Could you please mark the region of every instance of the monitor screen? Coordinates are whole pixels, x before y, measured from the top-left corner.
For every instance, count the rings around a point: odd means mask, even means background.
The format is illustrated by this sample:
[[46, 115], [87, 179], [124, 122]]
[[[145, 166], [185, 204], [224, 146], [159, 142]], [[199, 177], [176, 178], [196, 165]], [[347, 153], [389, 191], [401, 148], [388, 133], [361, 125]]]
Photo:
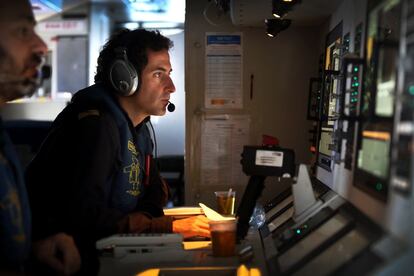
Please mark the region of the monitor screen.
[[361, 169], [379, 178], [383, 179], [387, 179], [388, 175], [389, 157], [391, 135], [389, 132], [371, 131], [363, 131], [362, 136], [362, 146], [359, 152], [357, 166]]

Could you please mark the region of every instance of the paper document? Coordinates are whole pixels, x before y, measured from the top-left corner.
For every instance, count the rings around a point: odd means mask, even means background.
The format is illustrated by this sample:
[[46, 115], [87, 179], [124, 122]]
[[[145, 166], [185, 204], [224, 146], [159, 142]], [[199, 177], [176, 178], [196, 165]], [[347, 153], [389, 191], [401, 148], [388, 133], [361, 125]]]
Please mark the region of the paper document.
[[208, 219], [215, 221], [229, 220], [233, 220], [236, 218], [232, 217], [225, 217], [218, 213], [212, 209], [208, 207], [202, 203], [199, 203], [204, 212], [204, 213]]
[[163, 209], [164, 213], [164, 215], [168, 216], [172, 216], [178, 218], [182, 218], [190, 216], [200, 215], [204, 214], [202, 208], [198, 207], [177, 207], [173, 208], [169, 208]]

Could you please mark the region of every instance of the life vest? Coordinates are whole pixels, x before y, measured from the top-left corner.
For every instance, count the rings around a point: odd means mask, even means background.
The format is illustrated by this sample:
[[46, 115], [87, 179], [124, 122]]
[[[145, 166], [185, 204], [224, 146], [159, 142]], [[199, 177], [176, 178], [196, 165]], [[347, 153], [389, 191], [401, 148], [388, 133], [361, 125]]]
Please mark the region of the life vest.
[[145, 161], [147, 156], [152, 154], [152, 142], [150, 134], [145, 122], [134, 129], [132, 123], [127, 116], [109, 90], [101, 84], [95, 84], [78, 92], [74, 97], [73, 103], [81, 102], [85, 101], [95, 103], [99, 106], [104, 106], [105, 111], [101, 110], [85, 110], [79, 112], [106, 112], [110, 112], [116, 124], [118, 130], [120, 142], [120, 163], [114, 177], [107, 187], [111, 187], [110, 196], [109, 206], [128, 214], [135, 209], [138, 201], [145, 194], [145, 186], [143, 183], [145, 172]]
[[0, 241], [0, 267], [4, 266], [17, 268], [22, 266], [27, 259], [29, 253], [31, 241], [31, 216], [26, 189], [24, 183], [23, 172], [11, 141], [7, 134], [3, 132], [3, 127], [0, 126], [1, 130], [0, 137], [1, 150], [0, 157], [0, 223], [1, 230]]

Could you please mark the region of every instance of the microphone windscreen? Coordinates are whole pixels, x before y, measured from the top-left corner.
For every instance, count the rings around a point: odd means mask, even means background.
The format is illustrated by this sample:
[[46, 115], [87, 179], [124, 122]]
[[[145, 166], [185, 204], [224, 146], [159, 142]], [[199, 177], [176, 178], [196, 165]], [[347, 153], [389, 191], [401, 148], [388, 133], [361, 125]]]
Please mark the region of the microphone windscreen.
[[47, 79], [51, 77], [51, 66], [47, 65], [43, 65], [41, 68], [41, 78], [43, 79]]
[[167, 107], [167, 109], [169, 112], [173, 112], [175, 109], [175, 105], [172, 103], [170, 101]]

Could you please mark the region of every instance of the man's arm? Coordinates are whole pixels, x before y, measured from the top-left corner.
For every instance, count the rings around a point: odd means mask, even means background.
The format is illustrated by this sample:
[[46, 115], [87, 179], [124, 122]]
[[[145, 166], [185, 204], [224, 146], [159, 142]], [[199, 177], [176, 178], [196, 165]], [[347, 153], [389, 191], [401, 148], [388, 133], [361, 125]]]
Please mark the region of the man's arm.
[[[149, 185], [145, 199], [141, 207], [141, 213], [134, 213], [128, 216], [128, 223], [131, 232], [142, 232], [149, 229], [145, 229], [141, 228], [150, 225], [149, 231], [153, 232], [169, 232], [180, 233], [186, 238], [197, 236], [210, 237], [210, 233], [209, 229], [208, 220], [204, 215], [175, 220], [171, 217], [163, 215], [162, 207], [166, 204], [169, 194], [169, 189], [167, 184], [161, 176], [155, 162], [152, 159]], [[156, 217], [152, 217], [149, 224], [144, 222], [148, 219], [142, 212], [151, 208], [152, 206], [152, 210], [160, 210], [161, 213]], [[148, 213], [151, 211], [145, 211]]]
[[183, 219], [174, 220], [172, 216], [151, 217], [141, 212], [134, 212], [121, 221], [120, 226], [124, 233], [125, 232], [139, 233], [143, 232], [166, 233], [170, 233], [172, 232], [182, 234], [186, 238], [197, 236], [210, 237], [210, 233], [208, 221], [209, 221], [204, 215], [194, 216]]
[[210, 233], [208, 221], [209, 221], [208, 218], [203, 215], [198, 215], [200, 216], [194, 216], [184, 219], [174, 220], [173, 223], [173, 232], [175, 233], [179, 233], [181, 234], [186, 238], [197, 236], [210, 237]]

